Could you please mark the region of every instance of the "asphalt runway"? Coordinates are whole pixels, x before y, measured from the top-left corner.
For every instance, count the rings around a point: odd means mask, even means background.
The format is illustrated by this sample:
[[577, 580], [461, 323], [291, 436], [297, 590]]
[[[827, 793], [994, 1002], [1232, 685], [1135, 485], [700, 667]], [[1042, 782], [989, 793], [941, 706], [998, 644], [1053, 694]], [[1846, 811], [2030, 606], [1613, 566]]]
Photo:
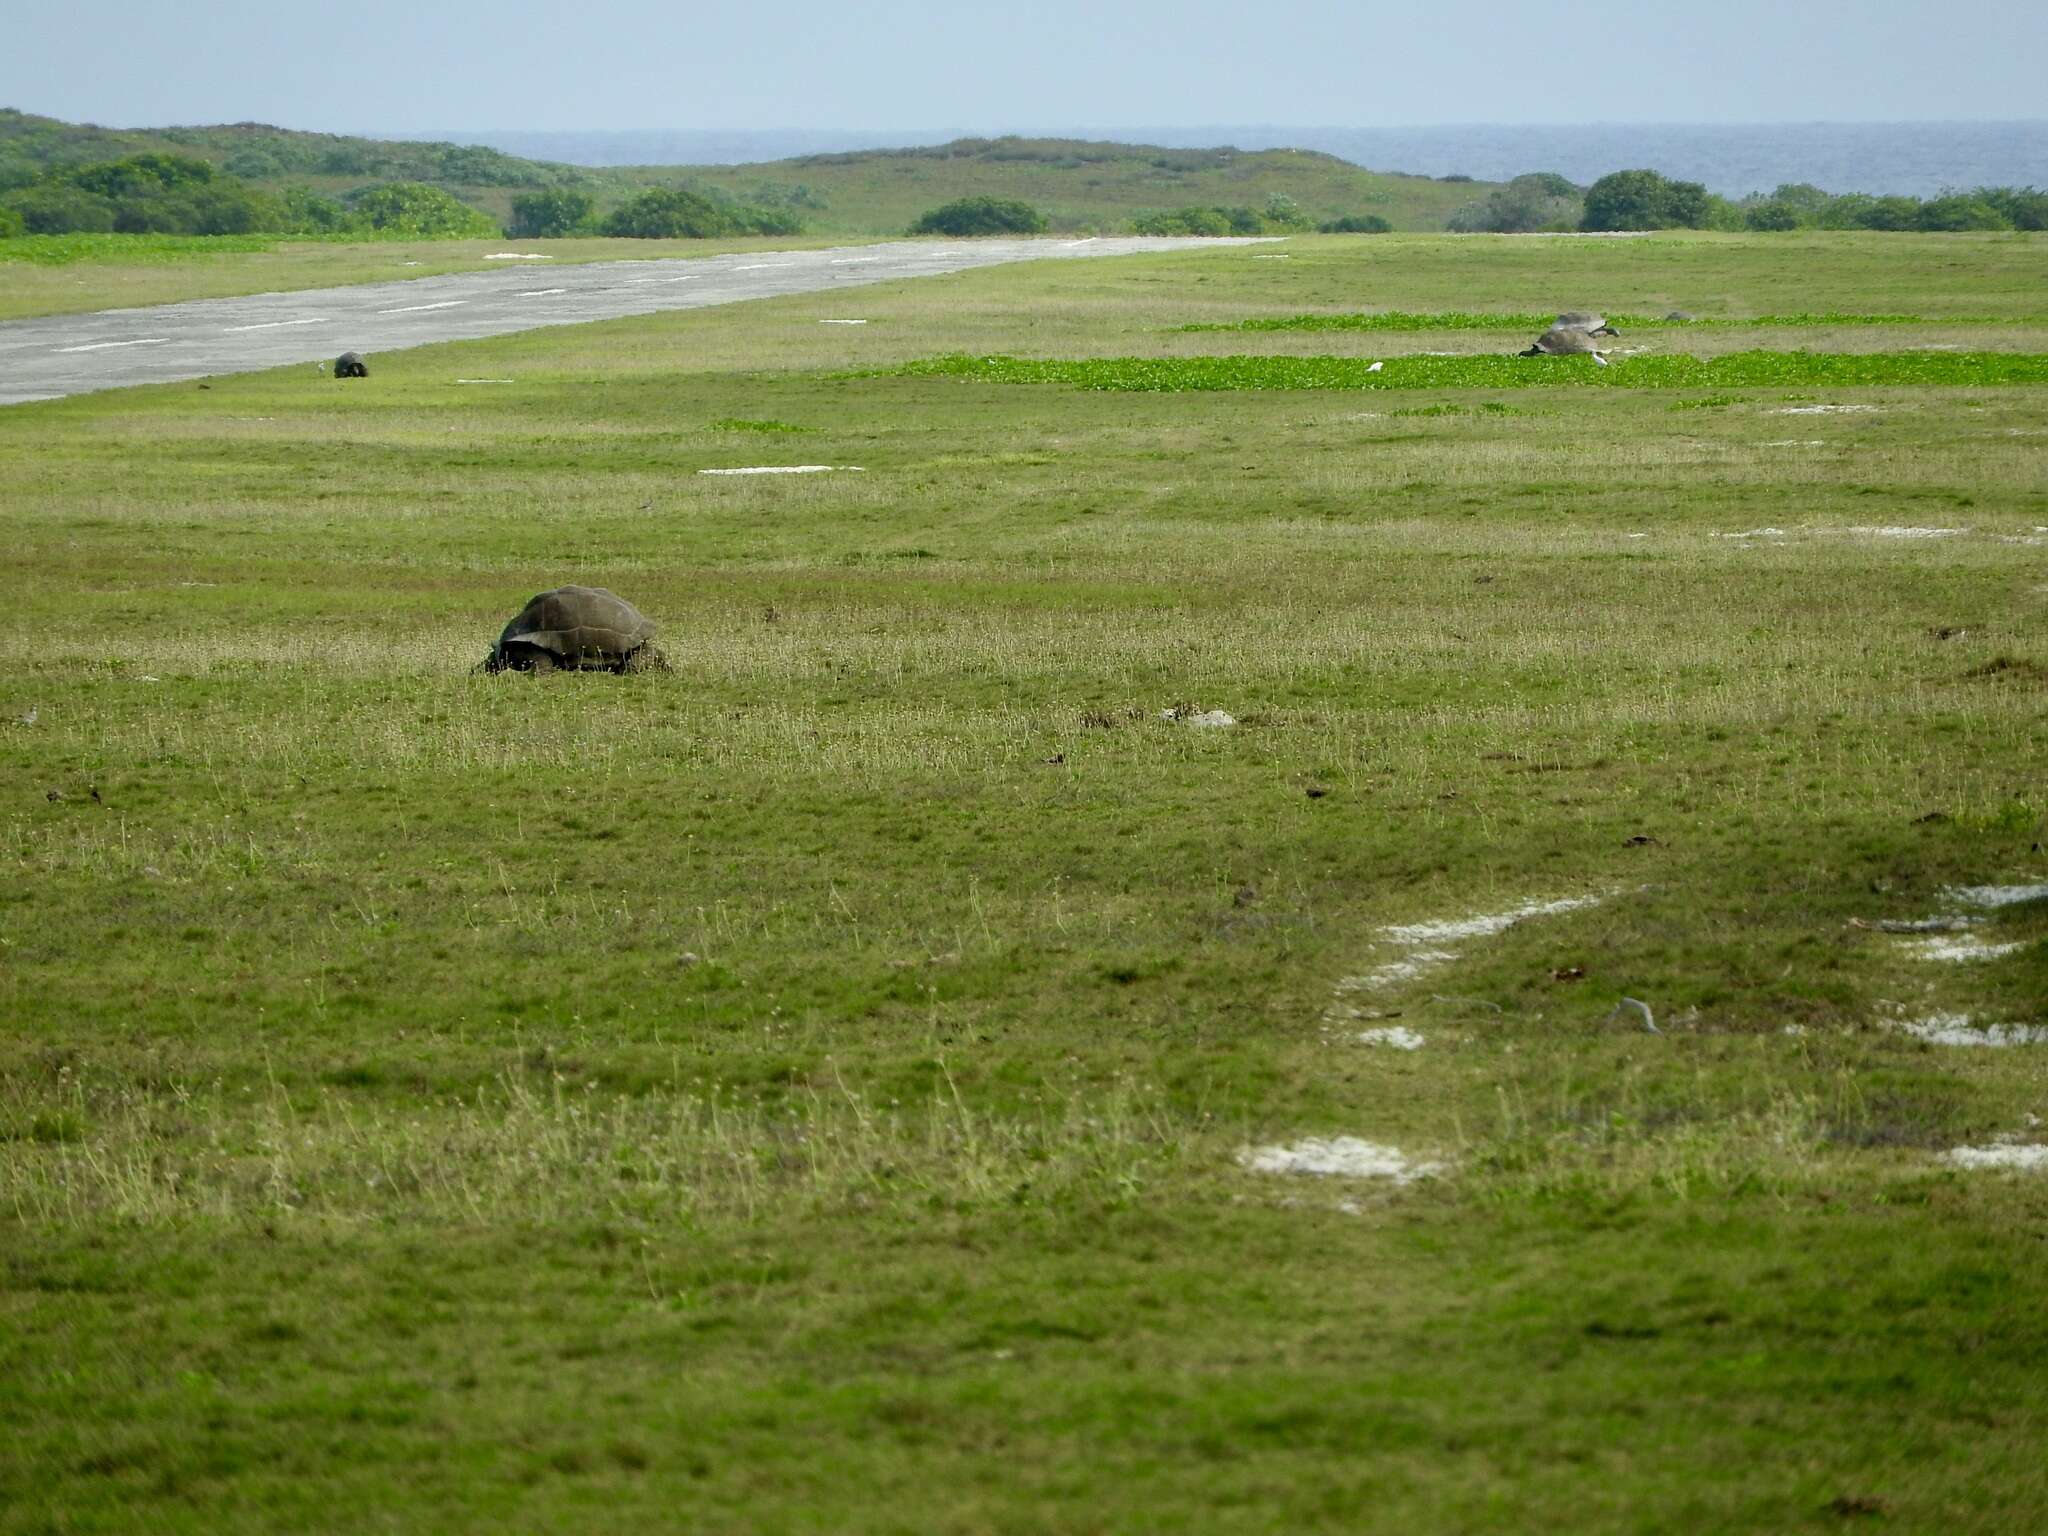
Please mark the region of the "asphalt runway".
[[556, 266], [547, 260], [505, 260], [475, 273], [39, 318], [0, 324], [0, 406], [134, 385], [164, 383], [332, 359], [345, 350], [365, 354], [375, 372], [375, 354], [421, 345], [785, 295], [831, 291], [1028, 260], [1090, 258], [1259, 242], [1254, 239], [1102, 237], [1081, 240], [1011, 239], [900, 242], [830, 249]]

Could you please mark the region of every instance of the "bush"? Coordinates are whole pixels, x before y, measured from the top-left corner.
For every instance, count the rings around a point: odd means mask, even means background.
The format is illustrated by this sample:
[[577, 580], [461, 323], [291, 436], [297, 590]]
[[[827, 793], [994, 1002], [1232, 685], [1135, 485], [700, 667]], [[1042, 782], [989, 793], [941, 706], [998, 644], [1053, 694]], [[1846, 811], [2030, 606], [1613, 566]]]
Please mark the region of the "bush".
[[603, 234], [628, 238], [708, 238], [740, 233], [740, 224], [707, 198], [679, 188], [656, 188], [640, 194], [614, 210], [603, 223]]
[[1138, 216], [1131, 227], [1138, 234], [1174, 236], [1251, 236], [1269, 232], [1268, 222], [1260, 212], [1247, 206], [1219, 207], [1188, 206], [1170, 211]]
[[64, 181], [117, 202], [153, 197], [171, 189], [190, 188], [212, 183], [218, 174], [209, 162], [191, 157], [165, 154], [143, 154], [120, 160], [97, 163], [62, 173]]
[[1221, 208], [1191, 206], [1165, 212], [1138, 216], [1132, 223], [1133, 232], [1143, 235], [1170, 236], [1216, 236], [1232, 234], [1233, 229], [1229, 216]]
[[1906, 196], [1894, 195], [1876, 198], [1855, 216], [1858, 227], [1880, 231], [1909, 231], [1916, 228], [1920, 210], [1919, 200]]
[[1515, 186], [1526, 184], [1552, 197], [1577, 199], [1583, 195], [1583, 189], [1559, 173], [1537, 172], [1517, 176], [1508, 185]]
[[1714, 214], [1716, 202], [1701, 183], [1669, 180], [1651, 170], [1626, 170], [1599, 178], [1587, 191], [1580, 229], [1588, 231], [1644, 230], [1675, 227], [1706, 228]]
[[1478, 201], [1464, 206], [1452, 215], [1446, 227], [1453, 232], [1523, 233], [1547, 229], [1575, 227], [1583, 212], [1577, 189], [1555, 173], [1538, 173], [1519, 177]]
[[1046, 231], [1048, 221], [1031, 205], [1018, 201], [979, 196], [959, 199], [928, 211], [910, 227], [908, 234], [966, 237], [1005, 234], [1037, 234]]
[[517, 196], [512, 201], [512, 218], [506, 232], [509, 236], [549, 238], [584, 232], [593, 227], [593, 205], [590, 197], [580, 192], [566, 189], [550, 189]]
[[9, 239], [19, 237], [26, 233], [25, 221], [19, 213], [11, 208], [0, 206], [0, 239]]
[[109, 199], [60, 182], [45, 182], [9, 195], [6, 203], [22, 220], [29, 234], [109, 233], [115, 229], [116, 207]]
[[2048, 193], [2029, 186], [2022, 188], [2003, 187], [1979, 189], [1977, 196], [2005, 217], [2016, 229], [2034, 231], [2048, 230]]
[[435, 238], [486, 238], [500, 233], [496, 223], [439, 188], [416, 182], [395, 182], [360, 190], [349, 197], [354, 215], [380, 234]]
[[1745, 210], [1744, 223], [1746, 228], [1753, 231], [1771, 232], [1790, 231], [1800, 228], [1802, 222], [1799, 210], [1793, 206], [1774, 198], [1751, 206]]
[[1916, 227], [1922, 231], [1943, 232], [2006, 230], [2014, 226], [1987, 198], [1972, 194], [1951, 194], [1923, 203], [1919, 210]]
[[342, 233], [358, 227], [357, 220], [342, 204], [302, 186], [286, 188], [281, 199], [284, 212], [284, 231], [294, 233]]
[[1325, 222], [1317, 226], [1320, 233], [1354, 233], [1375, 234], [1391, 232], [1392, 226], [1385, 218], [1375, 215], [1353, 215]]
[[1262, 223], [1268, 231], [1304, 230], [1310, 227], [1310, 221], [1294, 198], [1282, 193], [1271, 194], [1261, 214]]

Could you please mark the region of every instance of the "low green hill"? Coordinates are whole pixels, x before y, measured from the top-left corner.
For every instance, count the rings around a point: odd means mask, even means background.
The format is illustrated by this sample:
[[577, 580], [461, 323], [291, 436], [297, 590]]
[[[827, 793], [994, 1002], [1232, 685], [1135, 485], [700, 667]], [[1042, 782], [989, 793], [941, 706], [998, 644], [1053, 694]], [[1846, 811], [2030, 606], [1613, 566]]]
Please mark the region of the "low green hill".
[[1184, 149], [1079, 140], [1001, 138], [957, 140], [941, 146], [816, 155], [763, 165], [692, 168], [693, 176], [754, 201], [775, 187], [800, 187], [825, 204], [811, 228], [852, 233], [897, 233], [936, 205], [973, 195], [1022, 201], [1037, 207], [1055, 229], [1120, 230], [1141, 214], [1190, 206], [1263, 207], [1276, 196], [1290, 199], [1312, 223], [1360, 214], [1379, 214], [1400, 230], [1441, 230], [1450, 214], [1487, 187], [1374, 172], [1326, 154], [1301, 150]]
[[332, 197], [373, 183], [420, 182], [440, 188], [503, 222], [515, 194], [542, 188], [567, 186], [589, 191], [602, 202], [622, 201], [631, 189], [627, 181], [607, 173], [513, 157], [491, 149], [440, 142], [392, 141], [299, 131], [252, 123], [129, 130], [68, 123], [11, 109], [0, 109], [0, 190], [25, 185], [50, 170], [154, 152], [196, 156], [251, 184], [273, 187], [305, 186]]
[[258, 187], [303, 186], [336, 197], [371, 183], [407, 181], [437, 186], [504, 223], [516, 195], [544, 188], [571, 188], [590, 195], [601, 215], [649, 186], [676, 186], [797, 213], [812, 233], [853, 235], [898, 235], [927, 211], [959, 198], [985, 197], [1031, 203], [1055, 230], [1118, 231], [1143, 214], [1193, 206], [1264, 208], [1276, 198], [1290, 200], [1309, 223], [1373, 213], [1402, 230], [1441, 230], [1452, 211], [1487, 191], [1488, 185], [1372, 172], [1326, 154], [1297, 150], [1178, 149], [1107, 142], [1023, 138], [964, 139], [938, 146], [820, 155], [746, 166], [651, 166], [596, 169], [525, 159], [482, 147], [302, 132], [255, 123], [114, 130], [0, 108], [0, 190], [25, 185], [50, 170], [153, 152], [195, 155]]

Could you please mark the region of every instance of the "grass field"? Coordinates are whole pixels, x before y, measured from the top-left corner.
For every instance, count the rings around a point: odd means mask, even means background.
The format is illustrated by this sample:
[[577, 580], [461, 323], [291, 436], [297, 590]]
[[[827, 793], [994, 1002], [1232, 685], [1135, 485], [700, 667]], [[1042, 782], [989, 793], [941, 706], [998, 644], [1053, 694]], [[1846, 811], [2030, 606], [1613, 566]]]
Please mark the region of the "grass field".
[[[2041, 238], [1393, 239], [1023, 267], [387, 354], [359, 387], [289, 370], [0, 411], [0, 526], [21, 572], [0, 637], [0, 804], [0, 1532], [361, 1530], [1308, 1531], [2027, 1531], [2048, 1499], [2048, 888], [2048, 398]], [[485, 678], [470, 670], [527, 595], [572, 579], [616, 588], [660, 621], [673, 675]], [[1583, 389], [1580, 365], [1411, 356], [1513, 351], [1521, 337], [1429, 317], [1581, 307], [1727, 320], [1622, 337], [1646, 356], [1780, 359], [1732, 381]], [[1232, 388], [1083, 389], [912, 366], [992, 357], [1221, 368]], [[1392, 388], [1283, 388], [1316, 356], [1422, 372]], [[1185, 328], [1362, 310], [1421, 316], [1414, 331]], [[795, 464], [834, 473], [714, 478], [699, 471]]]

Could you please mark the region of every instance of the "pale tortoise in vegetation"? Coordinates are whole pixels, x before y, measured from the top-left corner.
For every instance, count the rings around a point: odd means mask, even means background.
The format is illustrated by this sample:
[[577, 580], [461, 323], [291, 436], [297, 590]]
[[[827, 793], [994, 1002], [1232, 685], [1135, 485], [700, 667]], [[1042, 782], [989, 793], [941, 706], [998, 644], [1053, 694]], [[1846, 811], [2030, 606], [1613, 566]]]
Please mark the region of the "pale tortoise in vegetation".
[[507, 625], [479, 670], [493, 673], [508, 670], [548, 673], [558, 670], [603, 671], [618, 673], [668, 670], [667, 660], [651, 643], [657, 627], [630, 603], [606, 589], [569, 585], [535, 595]]
[[1602, 336], [1615, 336], [1619, 334], [1600, 314], [1589, 312], [1566, 312], [1559, 315], [1555, 324], [1519, 356], [1591, 356], [1596, 363], [1605, 366], [1604, 350], [1594, 338]]

